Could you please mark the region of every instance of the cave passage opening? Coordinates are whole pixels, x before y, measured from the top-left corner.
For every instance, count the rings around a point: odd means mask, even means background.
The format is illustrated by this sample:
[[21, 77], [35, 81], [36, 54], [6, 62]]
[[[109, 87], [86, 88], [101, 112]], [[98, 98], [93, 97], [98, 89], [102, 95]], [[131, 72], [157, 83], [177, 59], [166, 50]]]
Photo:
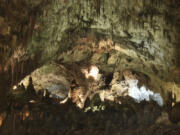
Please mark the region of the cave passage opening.
[[[24, 87], [23, 90], [27, 89], [29, 82], [29, 78], [33, 77], [32, 78], [34, 87], [36, 91], [37, 95], [46, 97], [48, 92], [49, 97], [57, 100], [59, 104], [65, 103], [68, 99], [72, 99], [72, 100], [78, 107], [83, 108], [85, 103], [87, 99], [93, 99], [94, 96], [97, 95], [99, 96], [102, 102], [106, 100], [112, 101], [112, 102], [116, 101], [120, 97], [124, 97], [128, 96], [132, 98], [135, 102], [140, 103], [141, 101], [145, 101], [149, 102], [152, 101], [156, 102], [159, 106], [163, 106], [163, 97], [158, 93], [153, 91], [146, 88], [145, 84], [138, 85], [139, 79], [141, 80], [145, 78], [138, 78], [136, 72], [132, 70], [127, 70], [119, 72], [111, 73], [105, 73], [100, 70], [98, 66], [94, 65], [83, 66], [79, 65], [74, 66], [74, 68], [70, 69], [66, 68], [66, 66], [58, 64], [47, 64], [37, 69], [18, 83], [18, 85], [14, 85], [13, 92], [18, 91]], [[108, 80], [108, 85], [107, 83]]]

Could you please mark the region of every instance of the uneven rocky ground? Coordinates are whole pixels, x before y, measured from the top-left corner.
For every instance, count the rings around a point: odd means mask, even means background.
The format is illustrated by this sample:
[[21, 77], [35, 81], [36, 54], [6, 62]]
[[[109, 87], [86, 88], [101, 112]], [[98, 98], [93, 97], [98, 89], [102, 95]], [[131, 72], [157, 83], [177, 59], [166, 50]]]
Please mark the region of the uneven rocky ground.
[[16, 98], [11, 96], [10, 101], [7, 108], [0, 110], [0, 134], [3, 135], [62, 135], [102, 135], [163, 135], [176, 135], [180, 134], [180, 125], [171, 123], [168, 118], [163, 107], [159, 107], [156, 103], [152, 102], [141, 102], [139, 105], [128, 98], [124, 98], [122, 105], [111, 102], [106, 101], [102, 103], [97, 97], [90, 101], [87, 100], [86, 104], [84, 109], [80, 109], [75, 106], [70, 100], [64, 104], [60, 104], [52, 99], [47, 98], [43, 100], [35, 96], [22, 95]]

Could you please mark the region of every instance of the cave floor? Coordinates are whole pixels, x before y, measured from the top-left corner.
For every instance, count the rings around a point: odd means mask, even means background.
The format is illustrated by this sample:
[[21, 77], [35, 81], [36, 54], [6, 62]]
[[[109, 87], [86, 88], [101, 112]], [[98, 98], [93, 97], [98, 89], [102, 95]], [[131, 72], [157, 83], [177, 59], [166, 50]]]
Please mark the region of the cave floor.
[[[82, 109], [77, 108], [70, 100], [64, 104], [59, 104], [51, 99], [42, 99], [35, 97], [27, 96], [25, 97], [11, 98], [6, 109], [0, 111], [0, 134], [3, 135], [93, 135], [153, 135], [176, 135], [180, 134], [180, 125], [171, 123], [160, 114], [165, 110], [154, 103], [150, 103], [144, 102], [140, 104], [132, 103], [122, 104], [118, 104], [106, 101], [107, 102], [93, 104], [95, 108], [95, 105], [101, 105], [105, 107], [103, 110], [96, 108], [96, 110], [91, 109], [86, 112]], [[84, 107], [87, 108], [88, 104]]]

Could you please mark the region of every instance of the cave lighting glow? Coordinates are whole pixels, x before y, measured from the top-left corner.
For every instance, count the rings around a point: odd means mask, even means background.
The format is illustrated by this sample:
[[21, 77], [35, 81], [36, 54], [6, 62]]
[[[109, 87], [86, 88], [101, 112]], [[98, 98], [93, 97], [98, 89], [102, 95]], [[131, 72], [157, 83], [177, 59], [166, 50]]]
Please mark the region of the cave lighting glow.
[[98, 67], [94, 66], [92, 66], [91, 65], [90, 70], [88, 73], [88, 69], [82, 69], [82, 71], [85, 75], [86, 78], [93, 77], [96, 81], [98, 78], [99, 71]]
[[139, 103], [140, 102], [144, 100], [149, 101], [152, 99], [153, 101], [157, 102], [158, 105], [163, 106], [163, 99], [159, 93], [155, 93], [152, 91], [148, 89], [147, 90], [145, 86], [143, 86], [139, 88], [138, 87], [138, 80], [127, 80], [127, 82], [129, 85], [128, 95], [133, 98], [135, 99], [135, 101]]
[[17, 89], [17, 86], [15, 84], [13, 87], [13, 90]]
[[89, 71], [89, 76], [92, 76], [96, 81], [98, 78], [99, 69], [95, 66], [91, 66], [90, 73]]

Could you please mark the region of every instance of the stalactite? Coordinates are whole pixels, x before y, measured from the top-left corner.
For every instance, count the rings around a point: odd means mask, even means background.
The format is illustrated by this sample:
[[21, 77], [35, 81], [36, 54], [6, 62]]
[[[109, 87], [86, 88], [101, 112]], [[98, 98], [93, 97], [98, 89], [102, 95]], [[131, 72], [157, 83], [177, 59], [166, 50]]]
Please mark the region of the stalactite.
[[19, 71], [19, 63], [17, 63], [15, 67], [15, 79], [14, 83], [17, 83], [18, 81], [18, 77], [19, 73], [18, 69]]
[[163, 4], [163, 0], [159, 0], [159, 6], [160, 8]]
[[101, 10], [102, 0], [95, 0], [93, 1], [93, 5], [94, 5], [97, 17], [99, 17], [101, 13]]
[[70, 22], [70, 16], [69, 18], [71, 10], [69, 7], [67, 10], [67, 15], [68, 25]]
[[102, 10], [103, 14], [105, 14], [105, 0], [103, 0], [102, 5], [103, 5]]
[[167, 38], [168, 40], [171, 44], [171, 37], [168, 33]]
[[128, 28], [130, 24], [130, 16], [128, 15], [126, 20], [126, 24]]
[[130, 2], [131, 1], [127, 0], [127, 6], [129, 9]]
[[101, 0], [97, 0], [97, 10], [96, 8], [97, 12], [97, 15], [100, 16], [101, 8]]
[[153, 28], [153, 32], [156, 33], [156, 30], [154, 26]]
[[154, 13], [150, 12], [150, 22], [153, 23], [153, 14]]
[[138, 21], [138, 28], [141, 28], [141, 18], [139, 16]]
[[150, 0], [152, 1], [150, 3], [152, 7], [154, 4], [154, 0]]
[[141, 26], [142, 24], [142, 29], [144, 29], [144, 21], [140, 22], [142, 23]]
[[167, 36], [166, 35], [166, 30], [163, 30], [163, 37]]
[[[92, 16], [93, 10], [93, 3], [91, 3], [90, 6], [90, 13]], [[93, 1], [92, 0], [92, 2], [93, 2]]]
[[24, 70], [24, 62], [22, 60], [20, 71], [21, 76], [23, 76]]
[[146, 4], [146, 0], [143, 0], [143, 8], [145, 8]]
[[83, 5], [79, 4], [79, 16], [81, 16], [82, 6]]
[[135, 29], [137, 29], [137, 24], [136, 20], [132, 21], [135, 23], [133, 24]]
[[160, 0], [157, 0], [157, 7], [160, 7]]
[[14, 82], [14, 76], [15, 64], [13, 60], [13, 59], [10, 60], [11, 68], [11, 86], [13, 86]]
[[10, 49], [11, 48], [7, 45], [3, 45], [1, 46], [0, 44], [0, 53], [8, 53], [8, 52]]
[[111, 31], [112, 39], [113, 41], [113, 36], [114, 34], [113, 33], [114, 27], [112, 23], [111, 24]]

